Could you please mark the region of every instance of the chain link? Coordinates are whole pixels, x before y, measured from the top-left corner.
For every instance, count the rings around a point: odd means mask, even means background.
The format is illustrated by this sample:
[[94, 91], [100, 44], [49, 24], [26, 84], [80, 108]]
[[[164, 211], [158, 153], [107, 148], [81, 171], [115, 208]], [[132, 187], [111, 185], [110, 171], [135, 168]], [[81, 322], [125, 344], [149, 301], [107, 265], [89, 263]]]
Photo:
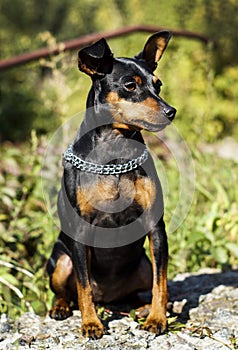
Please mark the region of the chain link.
[[113, 175], [126, 173], [131, 171], [142, 165], [146, 161], [148, 157], [148, 152], [146, 146], [143, 152], [140, 156], [127, 162], [123, 164], [104, 164], [106, 165], [92, 163], [84, 160], [77, 156], [73, 152], [73, 145], [71, 144], [68, 149], [64, 152], [63, 157], [66, 161], [70, 163], [74, 166], [81, 171], [89, 173], [104, 175]]

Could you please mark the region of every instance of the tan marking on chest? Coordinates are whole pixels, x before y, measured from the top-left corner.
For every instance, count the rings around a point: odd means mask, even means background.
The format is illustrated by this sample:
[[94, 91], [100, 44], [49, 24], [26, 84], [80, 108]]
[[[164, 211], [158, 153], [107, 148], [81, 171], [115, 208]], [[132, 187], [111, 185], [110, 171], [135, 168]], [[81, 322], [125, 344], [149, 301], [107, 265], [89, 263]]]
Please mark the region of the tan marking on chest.
[[100, 182], [95, 183], [91, 186], [82, 187], [78, 187], [76, 195], [77, 203], [79, 207], [82, 216], [86, 216], [92, 214], [94, 210], [101, 207], [103, 208], [102, 203], [112, 202], [116, 201], [120, 197], [123, 201], [123, 198], [129, 200], [133, 201], [133, 199], [145, 210], [151, 209], [156, 197], [156, 187], [153, 181], [149, 178], [145, 177], [137, 179], [134, 183], [130, 180], [125, 177], [121, 179], [117, 187], [111, 178], [107, 178]]
[[151, 209], [155, 201], [156, 195], [156, 188], [155, 184], [150, 178], [146, 177], [138, 178], [135, 182], [135, 199], [138, 204], [145, 210], [147, 210]]
[[116, 199], [118, 195], [118, 189], [115, 185], [114, 181], [109, 178], [107, 178], [102, 181], [97, 182], [91, 186], [78, 187], [76, 194], [76, 199], [82, 216], [89, 215], [93, 212], [95, 207], [97, 207], [100, 202], [107, 201], [112, 201]]
[[76, 194], [76, 199], [78, 206], [80, 210], [81, 215], [84, 216], [90, 215], [93, 211], [93, 207], [90, 201], [89, 196], [90, 198], [90, 193], [84, 188], [78, 187]]

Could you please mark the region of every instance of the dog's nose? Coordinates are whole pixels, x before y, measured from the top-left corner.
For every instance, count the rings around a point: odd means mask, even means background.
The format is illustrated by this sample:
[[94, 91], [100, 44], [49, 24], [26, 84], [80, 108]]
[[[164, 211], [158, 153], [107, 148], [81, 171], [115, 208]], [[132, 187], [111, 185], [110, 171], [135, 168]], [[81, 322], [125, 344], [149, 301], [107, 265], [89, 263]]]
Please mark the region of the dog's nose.
[[164, 109], [164, 113], [165, 113], [167, 118], [171, 121], [174, 119], [176, 113], [176, 109], [172, 107], [168, 106], [167, 105]]

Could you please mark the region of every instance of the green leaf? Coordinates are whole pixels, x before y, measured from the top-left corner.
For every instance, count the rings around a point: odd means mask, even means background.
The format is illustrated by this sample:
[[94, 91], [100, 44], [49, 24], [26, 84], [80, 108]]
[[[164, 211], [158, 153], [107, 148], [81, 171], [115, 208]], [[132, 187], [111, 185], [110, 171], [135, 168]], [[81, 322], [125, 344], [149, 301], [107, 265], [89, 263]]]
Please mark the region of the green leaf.
[[177, 316], [173, 317], [169, 317], [168, 320], [168, 331], [172, 333], [177, 333], [181, 331], [181, 329], [185, 328], [185, 325], [181, 323], [176, 321], [177, 320]]
[[236, 256], [234, 257], [237, 257], [238, 259], [238, 244], [232, 243], [233, 242], [229, 242], [226, 244], [226, 248]]
[[131, 309], [130, 312], [130, 316], [135, 322], [137, 319], [136, 310], [135, 309]]
[[168, 323], [168, 325], [170, 325], [176, 321], [178, 317], [179, 316], [173, 316], [175, 317], [170, 317], [167, 319]]
[[211, 250], [211, 252], [213, 256], [218, 263], [225, 264], [228, 260], [228, 256], [227, 251], [224, 247], [218, 246], [220, 247], [213, 247]]
[[9, 283], [13, 285], [18, 286], [19, 284], [19, 283], [18, 279], [11, 274], [6, 272], [7, 273], [2, 273], [1, 275], [2, 279], [6, 280]]
[[221, 183], [217, 180], [213, 178], [213, 181], [217, 189], [218, 193], [218, 199], [221, 204], [222, 202], [223, 207], [227, 208], [228, 206], [229, 208], [230, 203], [228, 195]]
[[24, 280], [23, 285], [35, 294], [36, 294], [38, 298], [40, 298], [41, 292], [38, 287], [33, 283], [35, 282], [29, 282], [25, 281]]
[[206, 236], [204, 232], [198, 231], [194, 231], [196, 232], [192, 232], [189, 236], [188, 241], [187, 239], [187, 243], [189, 246], [193, 246], [196, 242], [206, 239]]

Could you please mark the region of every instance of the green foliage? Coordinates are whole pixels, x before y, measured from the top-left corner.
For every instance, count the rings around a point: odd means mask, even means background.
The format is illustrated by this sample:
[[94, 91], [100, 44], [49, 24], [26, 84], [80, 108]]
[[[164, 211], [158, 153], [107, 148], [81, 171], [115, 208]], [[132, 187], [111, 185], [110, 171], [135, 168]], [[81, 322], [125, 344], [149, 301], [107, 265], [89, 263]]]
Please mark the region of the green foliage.
[[32, 133], [32, 143], [31, 148], [12, 147], [10, 144], [5, 144], [1, 149], [3, 155], [1, 161], [0, 188], [0, 253], [1, 257], [0, 264], [0, 312], [7, 312], [13, 317], [24, 311], [34, 309], [40, 314], [44, 314], [49, 303], [48, 287], [44, 275], [44, 266], [49, 250], [53, 243], [55, 228], [48, 216], [42, 196], [40, 176], [42, 155], [44, 140], [39, 145], [35, 133]]
[[212, 48], [195, 42], [189, 43], [181, 39], [173, 39], [170, 46], [165, 54], [169, 59], [163, 58], [158, 66], [158, 74], [164, 83], [162, 90], [162, 96], [177, 108], [178, 112], [176, 116], [175, 123], [182, 134], [189, 144], [197, 143], [198, 139], [204, 142], [213, 142], [226, 136], [231, 135], [237, 139], [237, 84], [238, 66], [225, 68], [221, 74], [217, 75], [214, 71], [214, 60]]
[[[190, 271], [196, 271], [201, 267], [216, 267], [224, 269], [228, 267], [237, 266], [238, 260], [238, 207], [237, 203], [238, 191], [235, 184], [237, 183], [238, 165], [232, 161], [224, 160], [215, 155], [202, 154], [194, 150], [193, 154], [196, 170], [196, 187], [193, 202], [187, 217], [177, 231], [169, 235], [170, 257], [170, 275], [173, 276], [179, 271], [183, 272], [187, 269]], [[179, 187], [178, 181], [179, 177], [178, 170], [172, 165], [168, 164], [167, 173], [169, 177], [168, 181], [171, 186], [168, 203], [165, 212], [167, 217], [170, 216], [178, 199], [173, 197], [173, 192], [178, 193]]]
[[[178, 109], [175, 123], [186, 139], [189, 134], [189, 142], [193, 144], [202, 133], [204, 141], [212, 142], [227, 135], [237, 135], [237, 85], [238, 67], [227, 67], [222, 74], [215, 75], [213, 68], [212, 49], [199, 43], [189, 43], [180, 39], [172, 39], [170, 46], [159, 64], [157, 74], [163, 80], [162, 96]], [[3, 79], [1, 86], [2, 105], [0, 109], [1, 135], [3, 139], [18, 140], [28, 138], [32, 128], [36, 129], [38, 133], [45, 133], [53, 131], [67, 118], [84, 109], [86, 97], [90, 84], [90, 79], [77, 70], [76, 57], [69, 54], [62, 54], [49, 60], [41, 60], [41, 66], [26, 67], [2, 73]], [[121, 48], [122, 38], [110, 42], [112, 49], [120, 55], [133, 55], [139, 51], [143, 45], [146, 37], [137, 34], [130, 38], [128, 48]], [[56, 40], [48, 33], [41, 33], [41, 39], [49, 43]]]
[[[35, 64], [30, 68], [26, 66], [8, 71], [2, 73], [2, 83], [0, 88], [1, 96], [3, 102], [0, 108], [0, 118], [2, 126], [0, 136], [8, 140], [16, 140], [29, 139], [31, 130], [35, 129], [39, 132], [44, 134], [47, 132], [55, 130], [62, 122], [68, 111], [67, 108], [66, 100], [72, 93], [70, 85], [65, 83], [66, 76], [63, 73], [66, 69], [65, 65], [67, 61], [67, 54], [63, 54], [53, 57], [47, 61], [42, 59], [39, 63]], [[39, 40], [44, 42], [47, 46], [55, 46], [55, 38], [48, 32], [43, 32], [38, 37]]]

